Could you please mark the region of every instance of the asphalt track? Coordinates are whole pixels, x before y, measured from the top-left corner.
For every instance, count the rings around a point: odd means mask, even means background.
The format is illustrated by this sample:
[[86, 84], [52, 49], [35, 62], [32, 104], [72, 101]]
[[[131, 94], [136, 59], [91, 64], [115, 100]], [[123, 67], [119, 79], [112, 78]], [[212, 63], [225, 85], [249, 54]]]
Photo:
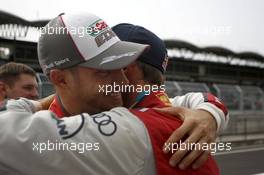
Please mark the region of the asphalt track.
[[256, 175], [256, 174], [260, 175], [264, 175], [264, 147], [260, 147], [258, 148], [251, 148], [233, 151], [229, 152], [219, 153], [215, 155], [215, 158], [219, 166], [221, 173], [221, 175]]

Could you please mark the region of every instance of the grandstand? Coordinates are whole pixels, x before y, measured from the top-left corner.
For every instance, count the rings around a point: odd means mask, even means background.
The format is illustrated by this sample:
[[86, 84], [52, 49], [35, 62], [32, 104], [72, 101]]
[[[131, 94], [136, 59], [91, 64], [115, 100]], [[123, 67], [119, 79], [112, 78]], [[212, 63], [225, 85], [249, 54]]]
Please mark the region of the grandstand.
[[184, 41], [174, 40], [165, 40], [166, 45], [168, 49], [168, 54], [170, 58], [170, 62], [167, 73], [167, 79], [169, 80], [199, 82], [204, 82], [208, 84], [215, 83], [233, 84], [242, 85], [255, 85], [264, 88], [264, 57], [257, 53], [250, 52], [246, 52], [236, 53], [232, 51], [225, 48], [219, 47], [210, 47], [200, 48], [192, 44], [188, 43]]

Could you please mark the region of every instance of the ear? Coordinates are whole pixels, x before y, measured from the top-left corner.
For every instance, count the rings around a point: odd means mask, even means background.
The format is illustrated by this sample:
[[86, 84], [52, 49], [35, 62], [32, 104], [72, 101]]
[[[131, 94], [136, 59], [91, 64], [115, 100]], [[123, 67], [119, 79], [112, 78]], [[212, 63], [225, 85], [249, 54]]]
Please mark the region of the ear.
[[63, 88], [63, 89], [67, 87], [67, 79], [66, 81], [67, 76], [65, 71], [64, 70], [54, 69], [55, 70], [51, 70], [49, 74], [50, 81], [51, 81], [54, 86], [59, 88]]

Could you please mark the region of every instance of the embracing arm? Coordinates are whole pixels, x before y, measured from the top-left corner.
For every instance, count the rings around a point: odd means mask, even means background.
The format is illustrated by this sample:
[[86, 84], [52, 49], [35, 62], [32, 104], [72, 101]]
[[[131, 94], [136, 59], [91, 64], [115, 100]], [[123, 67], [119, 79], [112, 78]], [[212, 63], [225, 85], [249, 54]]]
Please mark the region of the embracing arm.
[[[184, 141], [184, 143], [204, 143], [209, 144], [215, 141], [217, 135], [225, 129], [227, 125], [229, 117], [226, 106], [216, 97], [209, 93], [188, 93], [183, 96], [177, 96], [171, 100], [173, 107], [165, 109], [157, 109], [159, 112], [168, 113], [173, 115], [180, 116], [183, 121], [183, 123], [180, 128], [176, 129], [171, 135], [164, 145], [164, 148], [166, 148], [166, 144], [178, 142], [180, 140]], [[172, 156], [170, 160], [170, 165], [174, 166], [178, 165], [180, 169], [185, 169], [191, 165], [195, 169], [201, 167], [208, 157], [209, 151], [194, 150], [190, 152], [186, 150], [177, 150]], [[168, 153], [169, 150], [164, 149], [164, 153]], [[186, 138], [185, 141], [181, 139]]]
[[215, 120], [217, 125], [217, 133], [221, 133], [226, 127], [228, 123], [229, 119], [229, 115], [227, 109], [227, 108], [224, 103], [219, 100], [218, 98], [213, 95], [209, 93], [187, 93], [186, 95], [174, 97], [171, 102], [172, 102], [173, 106], [178, 107], [176, 106], [184, 107], [192, 109], [200, 109], [209, 112]]

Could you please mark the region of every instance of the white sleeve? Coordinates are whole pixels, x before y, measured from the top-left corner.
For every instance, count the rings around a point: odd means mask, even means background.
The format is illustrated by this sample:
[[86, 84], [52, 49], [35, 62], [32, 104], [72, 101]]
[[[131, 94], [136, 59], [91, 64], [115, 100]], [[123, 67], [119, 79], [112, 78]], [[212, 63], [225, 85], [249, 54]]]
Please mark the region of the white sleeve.
[[209, 93], [188, 93], [185, 95], [181, 96], [177, 96], [170, 100], [172, 101], [173, 106], [180, 106], [192, 109], [202, 109], [212, 114], [215, 119], [217, 123], [217, 133], [219, 133], [223, 132], [227, 125], [229, 120], [229, 115], [226, 106], [216, 97]]
[[87, 174], [110, 174], [114, 175], [119, 174], [155, 174], [155, 170], [154, 161], [151, 144], [147, 131], [143, 123], [125, 108], [116, 108], [110, 111], [91, 116], [87, 114], [78, 115], [61, 119], [57, 119], [51, 111], [42, 111], [34, 113], [34, 104], [30, 101], [23, 99], [10, 101], [6, 104], [5, 109], [1, 107], [0, 118], [0, 174], [14, 174], [41, 175], [54, 174], [58, 175]]
[[40, 102], [32, 100], [29, 100], [25, 98], [20, 98], [17, 100], [12, 99], [3, 101], [0, 106], [0, 111], [6, 110], [10, 111], [25, 112], [33, 113], [37, 111], [37, 107], [38, 109], [41, 105]]

